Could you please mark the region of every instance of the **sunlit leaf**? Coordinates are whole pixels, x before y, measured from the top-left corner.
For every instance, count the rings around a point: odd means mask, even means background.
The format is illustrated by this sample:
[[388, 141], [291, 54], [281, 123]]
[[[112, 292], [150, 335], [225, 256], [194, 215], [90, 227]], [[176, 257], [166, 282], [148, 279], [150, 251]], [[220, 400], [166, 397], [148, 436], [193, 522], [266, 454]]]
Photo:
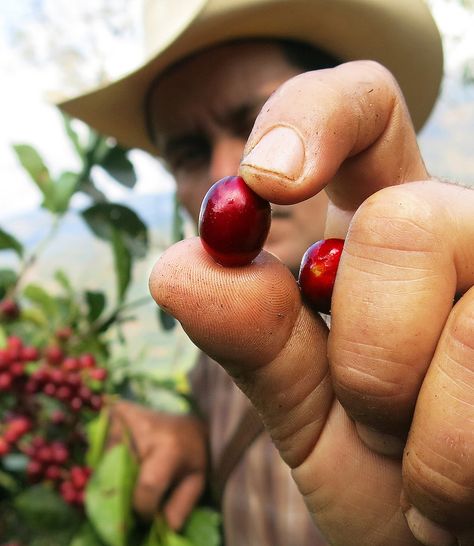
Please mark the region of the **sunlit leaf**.
[[98, 466], [105, 447], [109, 425], [109, 412], [106, 408], [101, 411], [99, 415], [87, 425], [88, 450], [86, 456], [87, 465], [94, 469]]
[[45, 312], [47, 316], [52, 317], [57, 316], [59, 309], [56, 300], [43, 288], [37, 284], [31, 283], [24, 288], [23, 294], [26, 298], [35, 303]]
[[126, 444], [119, 444], [106, 452], [87, 485], [85, 505], [88, 517], [100, 537], [110, 546], [127, 546], [127, 539], [133, 522], [132, 507], [133, 491], [138, 471], [138, 465]]
[[62, 112], [62, 115], [66, 132], [67, 135], [78, 155], [82, 158], [84, 154], [83, 148], [81, 145], [79, 137], [77, 133], [74, 129], [72, 125], [72, 121], [70, 117], [66, 114]]
[[53, 186], [50, 193], [52, 205], [54, 209], [53, 212], [59, 213], [61, 214], [67, 211], [69, 206], [70, 200], [77, 188], [79, 180], [78, 174], [71, 172], [63, 172]]
[[221, 515], [213, 509], [202, 507], [204, 508], [196, 508], [190, 515], [185, 524], [183, 531], [183, 535], [187, 537], [194, 546], [220, 546], [222, 542], [220, 529], [221, 519]]
[[40, 155], [35, 148], [27, 144], [19, 144], [12, 146], [21, 164], [46, 198], [49, 198], [52, 182], [48, 169]]

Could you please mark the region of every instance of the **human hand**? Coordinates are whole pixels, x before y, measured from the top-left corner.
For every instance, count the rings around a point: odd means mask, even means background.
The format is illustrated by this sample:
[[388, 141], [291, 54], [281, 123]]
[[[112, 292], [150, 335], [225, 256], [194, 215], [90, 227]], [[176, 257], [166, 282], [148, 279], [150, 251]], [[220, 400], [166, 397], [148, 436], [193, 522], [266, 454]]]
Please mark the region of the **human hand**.
[[180, 529], [204, 490], [207, 462], [206, 437], [203, 424], [196, 417], [188, 415], [177, 415], [153, 411], [137, 404], [121, 400], [114, 405], [111, 414], [111, 423], [109, 437], [110, 444], [122, 441], [124, 433], [129, 434], [140, 463], [139, 475], [134, 494], [134, 506], [138, 513], [146, 519], [151, 519], [159, 509], [163, 512], [170, 527], [176, 530]]
[[[249, 267], [221, 268], [204, 252], [198, 239], [186, 240], [170, 248], [156, 264], [149, 283], [154, 299], [179, 320], [195, 343], [224, 366], [259, 411], [280, 453], [289, 466], [316, 522], [331, 544], [345, 546], [404, 546], [421, 543], [438, 546], [474, 544], [474, 428], [473, 349], [472, 336], [474, 300], [474, 191], [431, 180], [424, 166], [403, 99], [392, 77], [377, 64], [357, 61], [331, 70], [308, 73], [290, 80], [273, 95], [261, 111], [248, 142], [240, 173], [256, 192], [275, 203], [295, 203], [326, 188], [330, 199], [326, 236], [346, 238], [333, 296], [331, 331], [329, 335], [323, 322], [303, 305], [293, 276], [276, 258], [264, 251]], [[463, 295], [453, 308], [455, 293]]]

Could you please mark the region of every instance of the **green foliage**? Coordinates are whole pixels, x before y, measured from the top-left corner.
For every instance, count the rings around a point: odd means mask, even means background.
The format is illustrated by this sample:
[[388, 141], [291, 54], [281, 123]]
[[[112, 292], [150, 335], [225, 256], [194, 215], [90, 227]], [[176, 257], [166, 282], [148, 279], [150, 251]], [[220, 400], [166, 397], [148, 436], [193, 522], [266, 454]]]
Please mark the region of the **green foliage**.
[[[87, 387], [111, 401], [125, 394], [154, 407], [166, 407], [172, 394], [171, 408], [189, 407], [188, 385], [183, 373], [164, 377], [155, 369], [145, 369], [138, 365], [139, 355], [129, 356], [121, 330], [122, 323], [131, 319], [130, 311], [151, 299], [128, 301], [127, 295], [136, 261], [145, 257], [149, 246], [147, 226], [134, 210], [121, 204], [109, 202], [93, 181], [96, 169], [102, 169], [119, 184], [132, 189], [136, 182], [136, 175], [126, 150], [89, 129], [86, 135], [79, 133], [69, 118], [64, 117], [65, 132], [79, 160], [79, 170], [53, 174], [36, 148], [20, 142], [13, 147], [18, 160], [42, 195], [42, 207], [51, 214], [51, 229], [35, 249], [28, 248], [13, 235], [0, 227], [0, 251], [14, 252], [19, 259], [17, 267], [0, 269], [0, 302], [7, 296], [19, 306], [19, 315], [8, 318], [0, 316], [0, 348], [6, 347], [9, 336], [19, 336], [26, 345], [33, 345], [41, 351], [54, 345], [72, 356], [91, 353], [107, 375], [107, 381], [91, 380]], [[133, 493], [139, 471], [139, 464], [126, 431], [121, 443], [109, 447], [110, 409], [107, 401], [99, 415], [80, 414], [68, 429], [69, 434], [85, 437], [86, 449], [83, 444], [72, 455], [78, 463], [92, 469], [93, 473], [87, 485], [84, 512], [66, 503], [49, 481], [34, 486], [24, 478], [29, 458], [24, 451], [0, 456], [0, 540], [19, 540], [23, 546], [153, 546], [220, 546], [220, 514], [201, 507], [193, 512], [181, 533], [173, 532], [160, 514], [152, 524], [139, 520], [132, 507]], [[117, 289], [114, 297], [101, 290], [77, 289], [64, 269], [56, 271], [52, 279], [28, 281], [31, 267], [41, 259], [41, 252], [55, 236], [77, 193], [87, 194], [92, 203], [79, 214], [93, 234], [107, 243], [114, 260], [114, 272]], [[36, 416], [55, 437], [61, 439], [60, 433], [50, 424], [49, 415], [63, 407], [59, 401], [40, 394], [41, 403], [35, 408]], [[11, 409], [12, 395], [2, 391], [0, 398], [0, 435], [6, 422], [4, 418]], [[176, 202], [172, 236], [177, 240], [183, 237], [182, 220]], [[171, 316], [161, 312], [157, 323], [164, 333], [172, 330], [176, 322]], [[181, 359], [193, 360], [194, 356], [183, 347], [179, 349]], [[26, 362], [25, 374], [45, 364]], [[115, 345], [124, 346], [121, 358], [112, 356]]]
[[24, 491], [15, 497], [14, 505], [23, 521], [31, 528], [39, 531], [52, 530], [59, 530], [70, 527], [77, 527], [80, 520], [80, 516], [78, 512], [68, 505], [64, 503], [58, 494], [51, 488], [44, 485], [37, 485], [24, 490]]
[[0, 228], [0, 250], [8, 249], [12, 250], [21, 258], [23, 255], [23, 247], [21, 243], [12, 235]]
[[90, 521], [98, 534], [105, 543], [111, 546], [126, 546], [133, 521], [132, 506], [133, 490], [138, 470], [138, 464], [126, 444], [119, 444], [106, 452], [97, 467], [87, 487], [86, 502], [86, 510]]

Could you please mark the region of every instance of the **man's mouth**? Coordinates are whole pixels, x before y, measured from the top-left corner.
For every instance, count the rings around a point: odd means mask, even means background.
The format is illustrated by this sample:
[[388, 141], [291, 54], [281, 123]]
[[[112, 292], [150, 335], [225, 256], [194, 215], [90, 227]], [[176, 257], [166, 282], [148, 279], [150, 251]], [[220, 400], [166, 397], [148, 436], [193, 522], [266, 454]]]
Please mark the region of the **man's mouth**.
[[292, 215], [291, 214], [290, 210], [286, 208], [278, 208], [272, 205], [272, 209], [271, 213], [272, 219], [283, 218], [288, 218]]

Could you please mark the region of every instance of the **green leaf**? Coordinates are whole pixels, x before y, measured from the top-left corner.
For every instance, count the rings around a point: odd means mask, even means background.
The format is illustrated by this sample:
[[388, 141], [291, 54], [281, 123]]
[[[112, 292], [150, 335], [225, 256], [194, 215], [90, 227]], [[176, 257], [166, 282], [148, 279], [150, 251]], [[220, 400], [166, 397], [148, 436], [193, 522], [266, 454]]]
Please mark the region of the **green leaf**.
[[176, 319], [162, 308], [158, 306], [157, 310], [159, 322], [163, 330], [168, 331], [172, 330], [176, 325], [177, 323]]
[[104, 546], [104, 543], [100, 539], [96, 532], [92, 526], [89, 522], [85, 522], [82, 526], [79, 531], [74, 537], [68, 546]]
[[121, 303], [124, 299], [126, 291], [130, 283], [131, 277], [131, 273], [132, 257], [123, 240], [121, 233], [117, 230], [113, 229], [112, 242], [117, 282], [118, 301]]
[[105, 307], [106, 303], [106, 297], [103, 292], [95, 291], [86, 291], [85, 296], [88, 308], [88, 318], [89, 322], [93, 323], [99, 318], [103, 311]]
[[20, 318], [22, 322], [26, 323], [30, 323], [40, 327], [48, 326], [48, 317], [46, 313], [42, 309], [35, 307], [29, 307], [27, 308], [21, 308], [20, 314]]
[[97, 468], [103, 453], [107, 438], [109, 426], [109, 420], [110, 418], [108, 409], [104, 408], [99, 415], [87, 425], [88, 450], [86, 454], [86, 461], [88, 466], [94, 469]]
[[8, 473], [4, 472], [0, 469], [0, 491], [2, 488], [13, 494], [17, 491], [19, 486], [18, 485], [14, 478]]
[[[12, 235], [0, 228], [0, 250], [6, 250], [4, 249], [13, 250], [19, 257], [23, 257], [23, 245]], [[16, 274], [15, 277], [16, 280]], [[2, 270], [5, 271], [7, 270]]]
[[221, 515], [213, 509], [203, 507], [194, 509], [186, 522], [183, 531], [183, 535], [189, 539], [193, 546], [221, 546], [221, 534], [220, 530], [221, 520]]
[[36, 149], [29, 145], [25, 144], [19, 144], [12, 146], [22, 166], [28, 173], [43, 194], [45, 198], [49, 198], [52, 182], [48, 169]]
[[0, 349], [2, 349], [6, 347], [7, 345], [7, 335], [4, 328], [0, 325]]
[[148, 236], [147, 227], [137, 214], [131, 209], [123, 205], [108, 203], [100, 203], [90, 207], [82, 212], [82, 216], [90, 228], [97, 237], [108, 241], [112, 241], [114, 236], [114, 230], [119, 231], [123, 236], [124, 243], [131, 255], [138, 258], [145, 257], [148, 246]]
[[1, 287], [7, 290], [11, 287], [16, 284], [18, 276], [16, 272], [14, 270], [8, 269], [0, 269], [0, 287]]
[[66, 133], [73, 146], [80, 158], [83, 158], [84, 154], [84, 151], [81, 145], [79, 137], [77, 133], [74, 129], [72, 125], [72, 119], [66, 114], [62, 113], [63, 120]]
[[111, 148], [100, 163], [100, 166], [106, 170], [114, 179], [127, 188], [132, 188], [135, 186], [137, 179], [133, 164], [128, 158], [126, 154], [127, 150], [117, 145]]
[[77, 174], [72, 172], [63, 172], [53, 186], [50, 194], [50, 198], [52, 203], [53, 211], [60, 214], [65, 213], [68, 209], [70, 201], [77, 188], [79, 182], [79, 178]]
[[79, 517], [78, 512], [65, 503], [59, 495], [51, 488], [44, 485], [39, 485], [23, 490], [14, 500], [15, 507], [20, 513], [27, 524], [40, 529], [59, 529], [77, 524]]
[[105, 454], [88, 483], [86, 491], [86, 511], [90, 521], [101, 538], [108, 546], [127, 546], [127, 538], [133, 522], [132, 515], [132, 503], [133, 491], [138, 471], [138, 466], [128, 447], [124, 444], [118, 444]]
[[32, 302], [37, 304], [45, 313], [48, 317], [52, 317], [57, 316], [59, 309], [56, 300], [51, 296], [40, 286], [36, 284], [31, 283], [24, 288], [23, 295]]
[[174, 532], [168, 525], [162, 516], [157, 516], [154, 521], [149, 534], [143, 546], [194, 546], [194, 544], [187, 538]]
[[173, 206], [172, 229], [172, 242], [174, 243], [180, 241], [184, 238], [184, 222], [183, 217], [181, 211], [181, 206], [178, 199], [176, 191], [173, 198]]
[[109, 151], [110, 147], [110, 139], [90, 129], [89, 141], [88, 148], [88, 154], [89, 160], [92, 165], [100, 165]]
[[69, 278], [64, 270], [58, 270], [54, 273], [54, 277], [57, 282], [61, 285], [68, 294], [72, 294], [74, 291], [73, 287]]

